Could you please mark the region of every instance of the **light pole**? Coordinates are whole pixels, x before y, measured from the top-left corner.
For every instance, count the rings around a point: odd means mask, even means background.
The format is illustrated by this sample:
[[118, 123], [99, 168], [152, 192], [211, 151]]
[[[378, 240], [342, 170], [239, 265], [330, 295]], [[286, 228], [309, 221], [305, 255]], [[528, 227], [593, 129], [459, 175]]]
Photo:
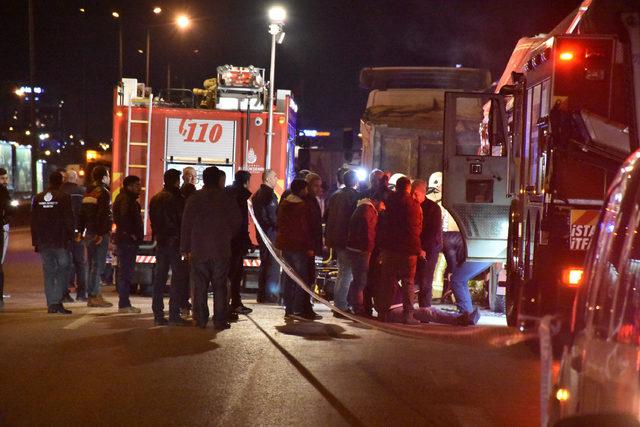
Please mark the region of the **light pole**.
[[[150, 86], [150, 59], [151, 37], [151, 28], [156, 27], [165, 26], [175, 24], [180, 30], [184, 30], [188, 28], [191, 24], [191, 19], [187, 16], [183, 14], [176, 17], [175, 22], [153, 25], [147, 27], [146, 36], [146, 53], [145, 76], [145, 85]], [[157, 7], [153, 9], [154, 14], [159, 15], [162, 11], [161, 7]]]
[[120, 19], [120, 14], [116, 11], [112, 11], [112, 17], [118, 21], [118, 77], [118, 82], [122, 81], [123, 75], [123, 39], [122, 22]]
[[273, 6], [268, 10], [269, 22], [269, 34], [271, 34], [271, 51], [270, 72], [269, 91], [268, 120], [267, 141], [265, 165], [265, 169], [271, 168], [271, 153], [273, 134], [273, 112], [274, 96], [275, 66], [276, 43], [280, 44], [284, 39], [285, 34], [283, 29], [286, 18], [286, 10], [280, 6]]

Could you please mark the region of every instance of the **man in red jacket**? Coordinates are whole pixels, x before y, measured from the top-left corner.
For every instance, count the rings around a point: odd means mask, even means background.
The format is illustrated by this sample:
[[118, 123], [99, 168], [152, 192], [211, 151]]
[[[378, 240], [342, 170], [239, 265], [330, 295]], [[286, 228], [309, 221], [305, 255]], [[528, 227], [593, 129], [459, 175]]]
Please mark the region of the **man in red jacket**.
[[[290, 187], [290, 194], [282, 201], [278, 210], [277, 226], [276, 247], [283, 251], [283, 258], [307, 285], [311, 283], [311, 279], [309, 275], [309, 262], [315, 256], [309, 208], [305, 199], [308, 194], [307, 182], [301, 179], [294, 179]], [[285, 275], [284, 286], [285, 319], [310, 320], [317, 320], [317, 315], [313, 312], [309, 296], [289, 275]]]
[[397, 180], [395, 192], [391, 193], [387, 199], [385, 212], [381, 219], [381, 233], [380, 246], [382, 253], [382, 280], [376, 292], [376, 307], [381, 320], [385, 321], [389, 309], [392, 303], [395, 286], [399, 280], [402, 284], [404, 319], [405, 324], [420, 324], [413, 316], [414, 305], [414, 279], [416, 270], [417, 260], [422, 251], [420, 237], [422, 229], [422, 211], [419, 204], [410, 194], [411, 186], [411, 181], [404, 176]]
[[353, 282], [349, 288], [348, 297], [348, 302], [355, 314], [366, 316], [371, 314], [366, 311], [365, 304], [365, 297], [364, 293], [368, 280], [368, 273], [370, 265], [371, 254], [374, 249], [376, 241], [376, 229], [378, 221], [378, 212], [384, 208], [384, 202], [373, 199], [365, 198], [358, 201], [357, 206], [348, 224], [348, 233], [346, 242], [348, 255], [350, 259], [351, 268], [353, 276]]

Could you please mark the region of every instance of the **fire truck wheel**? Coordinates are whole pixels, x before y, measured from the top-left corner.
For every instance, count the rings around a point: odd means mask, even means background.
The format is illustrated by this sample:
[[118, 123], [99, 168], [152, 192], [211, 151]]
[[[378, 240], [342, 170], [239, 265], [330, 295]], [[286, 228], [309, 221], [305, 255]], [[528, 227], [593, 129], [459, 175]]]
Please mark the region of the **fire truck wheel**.
[[514, 274], [508, 271], [509, 277], [508, 284], [506, 289], [505, 310], [508, 326], [514, 327], [517, 326], [517, 322], [519, 310], [521, 287], [520, 279]]

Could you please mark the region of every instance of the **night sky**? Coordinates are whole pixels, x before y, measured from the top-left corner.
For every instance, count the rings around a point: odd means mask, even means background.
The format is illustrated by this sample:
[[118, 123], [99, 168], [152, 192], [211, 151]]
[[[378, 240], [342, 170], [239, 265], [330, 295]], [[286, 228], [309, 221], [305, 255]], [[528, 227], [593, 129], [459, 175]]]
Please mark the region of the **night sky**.
[[[369, 66], [463, 66], [488, 68], [495, 80], [499, 77], [518, 38], [548, 31], [580, 4], [579, 0], [507, 0], [489, 1], [461, 0], [301, 0], [279, 2], [289, 10], [284, 44], [277, 46], [276, 87], [293, 90], [300, 107], [301, 125], [307, 128], [337, 128], [356, 125], [366, 103], [366, 91], [358, 87], [359, 69]], [[270, 49], [266, 13], [271, 1], [215, 0], [164, 1], [34, 0], [36, 35], [36, 82], [47, 90], [48, 96], [65, 100], [64, 115], [67, 129], [94, 139], [109, 139], [111, 132], [112, 89], [117, 79], [117, 46], [118, 23], [110, 14], [115, 9], [121, 14], [124, 38], [124, 76], [142, 78], [144, 73], [144, 57], [137, 49], [145, 49], [145, 26], [171, 21], [180, 11], [196, 19], [191, 28], [182, 33], [170, 26], [152, 28], [152, 86], [165, 87], [167, 64], [171, 63], [174, 87], [199, 87], [204, 79], [215, 75], [217, 65], [251, 65], [268, 68]], [[28, 78], [27, 0], [2, 0], [0, 4], [1, 51], [0, 83], [26, 82]], [[156, 17], [151, 11], [154, 6], [163, 7], [163, 13]], [[87, 95], [83, 103], [83, 76]], [[79, 12], [80, 7], [87, 9], [85, 15]]]

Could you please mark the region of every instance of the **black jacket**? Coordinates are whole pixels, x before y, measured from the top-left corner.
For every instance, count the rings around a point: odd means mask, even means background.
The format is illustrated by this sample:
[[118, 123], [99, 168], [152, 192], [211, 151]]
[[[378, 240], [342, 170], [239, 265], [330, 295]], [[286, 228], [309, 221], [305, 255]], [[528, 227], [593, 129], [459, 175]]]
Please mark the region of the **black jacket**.
[[359, 198], [359, 194], [356, 189], [344, 187], [335, 192], [329, 199], [325, 213], [325, 221], [326, 225], [325, 234], [327, 246], [339, 249], [347, 247], [347, 239], [349, 228], [349, 221], [356, 208], [357, 202]]
[[34, 199], [32, 204], [31, 225], [32, 245], [38, 250], [45, 248], [67, 248], [74, 237], [74, 226], [73, 215], [70, 196], [62, 191], [53, 189], [49, 189], [46, 191], [38, 194]]
[[149, 215], [154, 239], [160, 244], [179, 244], [181, 224], [185, 203], [185, 199], [178, 187], [169, 188], [165, 187], [162, 191], [153, 196], [149, 205]]
[[0, 185], [0, 216], [1, 226], [8, 224], [13, 213], [14, 209], [11, 205], [11, 199], [10, 194], [8, 190], [4, 185]]
[[82, 202], [78, 225], [78, 232], [82, 233], [86, 231], [86, 235], [105, 235], [111, 231], [112, 223], [112, 219], [111, 202], [108, 187], [101, 183], [93, 183], [87, 190]]
[[236, 201], [240, 210], [242, 217], [242, 222], [239, 232], [232, 238], [232, 246], [237, 249], [248, 250], [251, 245], [248, 228], [248, 211], [247, 200], [251, 197], [252, 193], [243, 186], [234, 184], [226, 188], [228, 195]]
[[442, 213], [438, 204], [426, 198], [425, 200], [421, 205], [423, 216], [423, 224], [420, 238], [421, 240], [422, 249], [428, 252], [431, 250], [442, 250], [442, 230], [443, 226], [442, 219]]
[[185, 200], [189, 198], [189, 197], [197, 191], [195, 185], [190, 183], [183, 183], [183, 184], [180, 188], [180, 192], [181, 192]]
[[254, 213], [259, 224], [270, 239], [273, 241], [276, 235], [278, 200], [273, 189], [265, 184], [262, 184], [257, 192], [253, 196], [252, 200]]
[[114, 217], [114, 221], [116, 225], [115, 244], [128, 244], [139, 245], [143, 240], [143, 222], [141, 214], [141, 208], [137, 200], [138, 196], [130, 192], [123, 188], [115, 199], [113, 207]]
[[187, 201], [184, 212], [181, 230], [181, 252], [186, 253], [191, 253], [192, 259], [199, 261], [205, 261], [210, 260], [222, 262], [228, 262], [231, 255], [230, 245], [232, 237], [238, 233], [243, 219], [236, 203], [225, 191], [217, 188], [209, 189], [205, 188], [195, 192]]
[[318, 199], [313, 195], [309, 194], [303, 199], [307, 205], [309, 212], [309, 218], [310, 232], [313, 250], [320, 256], [323, 250], [323, 239], [322, 216], [322, 211]]
[[61, 187], [60, 190], [70, 196], [71, 204], [72, 209], [74, 218], [74, 229], [78, 229], [79, 220], [82, 208], [83, 199], [86, 193], [86, 189], [76, 183], [64, 182]]

